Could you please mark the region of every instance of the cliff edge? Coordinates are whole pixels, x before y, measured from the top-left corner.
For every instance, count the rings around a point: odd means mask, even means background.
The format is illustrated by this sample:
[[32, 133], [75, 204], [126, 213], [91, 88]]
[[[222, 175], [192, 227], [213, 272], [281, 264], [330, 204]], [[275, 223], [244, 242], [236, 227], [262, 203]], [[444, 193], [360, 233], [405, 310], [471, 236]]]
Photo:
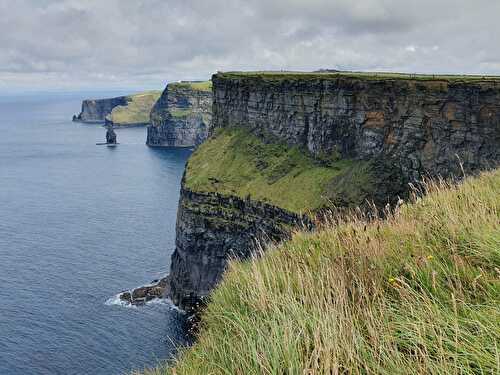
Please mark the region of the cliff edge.
[[148, 128], [147, 139], [146, 143], [150, 146], [161, 147], [191, 147], [196, 146], [203, 142], [207, 137], [212, 121], [212, 85], [210, 81], [204, 82], [183, 82], [171, 83], [167, 85], [160, 98], [154, 106], [151, 112], [151, 124]]
[[266, 232], [270, 232], [273, 240], [286, 239], [297, 224], [312, 219], [326, 208], [356, 207], [372, 201], [379, 206], [407, 197], [410, 185], [424, 176], [454, 177], [497, 166], [500, 160], [500, 81], [495, 78], [415, 76], [392, 74], [318, 73], [235, 73], [218, 73], [213, 76], [213, 122], [210, 138], [197, 149], [188, 162], [183, 183], [177, 223], [177, 236], [171, 271], [171, 298], [185, 309], [194, 308], [220, 280], [230, 257], [241, 255], [246, 258], [255, 252], [256, 244], [266, 239]]
[[261, 257], [245, 262], [231, 262], [222, 282], [212, 294], [210, 302], [203, 313], [200, 331], [195, 345], [182, 351], [178, 359], [167, 368], [158, 368], [145, 374], [303, 374], [495, 374], [499, 372], [498, 353], [500, 307], [499, 273], [500, 223], [500, 170], [465, 179], [459, 186], [440, 183], [427, 185], [428, 194], [400, 207], [395, 213], [383, 219], [364, 220], [361, 216], [333, 222], [312, 233], [298, 231], [290, 241], [271, 249]]

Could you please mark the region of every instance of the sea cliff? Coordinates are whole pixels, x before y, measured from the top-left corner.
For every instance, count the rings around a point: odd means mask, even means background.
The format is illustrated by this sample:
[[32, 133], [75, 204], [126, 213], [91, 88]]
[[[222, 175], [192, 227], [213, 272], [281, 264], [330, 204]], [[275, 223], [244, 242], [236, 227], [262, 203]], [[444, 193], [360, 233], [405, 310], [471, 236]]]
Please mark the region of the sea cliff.
[[108, 125], [113, 125], [118, 127], [145, 126], [149, 124], [150, 118], [150, 113], [153, 106], [160, 97], [160, 91], [147, 91], [131, 95], [105, 99], [89, 100], [82, 101], [82, 109], [79, 115], [73, 117], [73, 121], [88, 123], [104, 123]]
[[212, 99], [211, 82], [180, 82], [168, 84], [160, 98], [154, 106], [151, 112], [151, 124], [148, 128], [147, 139], [146, 143], [150, 146], [163, 147], [190, 147], [197, 146], [205, 140], [208, 134], [212, 119]]
[[500, 139], [500, 79], [450, 78], [416, 77], [400, 75], [372, 76], [341, 74], [295, 74], [223, 73], [213, 76], [214, 92], [214, 127], [242, 126], [257, 134], [270, 135], [291, 145], [296, 145], [304, 148], [317, 157], [338, 153], [343, 158], [371, 159], [380, 156], [391, 159], [406, 179], [417, 179], [424, 173], [438, 174], [445, 177], [455, 174], [461, 174], [459, 159], [466, 172], [483, 168], [500, 159], [499, 143]]
[[106, 119], [106, 116], [108, 116], [114, 108], [120, 105], [127, 105], [127, 96], [120, 96], [118, 97], [102, 99], [87, 99], [82, 102], [81, 112], [73, 117], [73, 121], [88, 123], [104, 123]]
[[252, 255], [254, 249], [263, 241], [276, 241], [289, 237], [291, 227], [310, 225], [307, 219], [286, 210], [261, 202], [213, 193], [196, 192], [188, 189], [183, 181], [177, 219], [176, 236], [176, 249], [172, 257], [172, 264], [169, 279], [169, 295], [173, 302], [190, 312], [194, 311], [220, 280], [225, 269], [228, 257], [247, 258]]
[[325, 208], [354, 207], [373, 200], [379, 207], [407, 196], [410, 185], [424, 176], [454, 177], [497, 166], [500, 161], [500, 82], [495, 79], [481, 79], [473, 77], [447, 77], [330, 73], [299, 74], [285, 73], [220, 73], [213, 76], [213, 121], [210, 139], [199, 147], [188, 162], [183, 182], [177, 222], [177, 240], [171, 268], [171, 298], [183, 308], [192, 309], [220, 281], [229, 258], [235, 255], [245, 258], [254, 253], [256, 241], [265, 233], [274, 240], [286, 239], [295, 225], [305, 217], [312, 218]]

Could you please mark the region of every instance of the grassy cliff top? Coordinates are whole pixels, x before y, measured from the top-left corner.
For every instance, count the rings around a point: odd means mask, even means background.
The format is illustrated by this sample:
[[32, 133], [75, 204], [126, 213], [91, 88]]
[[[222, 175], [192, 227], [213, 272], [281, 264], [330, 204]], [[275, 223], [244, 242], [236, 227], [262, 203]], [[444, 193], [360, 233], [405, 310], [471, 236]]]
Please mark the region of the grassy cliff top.
[[195, 91], [201, 91], [210, 92], [212, 89], [212, 82], [210, 81], [195, 82], [191, 82], [181, 81], [183, 82], [178, 82], [170, 83], [168, 86], [173, 89], [180, 88], [186, 88], [191, 89]]
[[[228, 128], [219, 130], [196, 150], [189, 160], [186, 169], [186, 187], [194, 191], [215, 192], [263, 201], [276, 205], [294, 212], [305, 212], [319, 208], [329, 203], [330, 195], [328, 191], [332, 189], [349, 189], [353, 191], [371, 187], [365, 162], [346, 160], [334, 160], [318, 161], [309, 156], [304, 150], [279, 143], [266, 143], [242, 128]], [[339, 178], [339, 185], [331, 187], [331, 183], [334, 178], [348, 174], [350, 184]], [[350, 186], [357, 185], [356, 189]]]
[[215, 75], [219, 78], [258, 78], [273, 81], [302, 79], [300, 80], [321, 79], [334, 79], [342, 77], [369, 80], [407, 80], [430, 81], [469, 82], [492, 81], [500, 82], [500, 76], [472, 75], [415, 74], [383, 72], [353, 72], [349, 71], [329, 72], [304, 72], [282, 71], [265, 71], [243, 72], [233, 71], [235, 72], [220, 72]]
[[311, 233], [297, 233], [292, 240], [268, 252], [260, 258], [242, 263], [233, 262], [220, 285], [215, 291], [202, 318], [202, 329], [194, 346], [183, 351], [172, 369], [165, 367], [145, 372], [149, 375], [173, 374], [383, 374], [499, 374], [500, 318], [500, 170], [465, 180], [459, 187], [429, 186], [430, 194], [412, 204], [402, 206], [399, 212], [387, 219], [368, 222], [356, 217]]
[[150, 113], [153, 106], [161, 95], [161, 91], [149, 91], [127, 96], [127, 105], [115, 107], [107, 118], [117, 125], [124, 125], [150, 123]]

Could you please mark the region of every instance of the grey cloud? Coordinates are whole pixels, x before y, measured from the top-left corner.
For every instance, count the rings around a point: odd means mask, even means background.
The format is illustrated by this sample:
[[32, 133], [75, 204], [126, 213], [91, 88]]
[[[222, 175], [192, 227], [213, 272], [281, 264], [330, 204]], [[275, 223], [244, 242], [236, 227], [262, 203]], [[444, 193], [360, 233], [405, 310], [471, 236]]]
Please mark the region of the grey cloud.
[[500, 36], [500, 26], [496, 19], [500, 13], [500, 2], [488, 0], [359, 0], [258, 0], [254, 1], [230, 0], [106, 0], [20, 0], [16, 1], [0, 0], [0, 87], [42, 88], [115, 87], [160, 87], [168, 80], [203, 78], [218, 70], [259, 69], [286, 69], [309, 70], [325, 67], [361, 70], [394, 70], [412, 72], [434, 72], [500, 74], [500, 49], [495, 47]]

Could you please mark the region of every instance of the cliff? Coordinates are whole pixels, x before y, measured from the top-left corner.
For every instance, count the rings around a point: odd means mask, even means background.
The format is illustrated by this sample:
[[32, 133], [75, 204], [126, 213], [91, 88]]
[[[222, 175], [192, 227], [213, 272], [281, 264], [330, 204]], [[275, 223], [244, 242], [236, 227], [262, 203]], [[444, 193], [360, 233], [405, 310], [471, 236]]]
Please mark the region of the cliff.
[[92, 99], [84, 100], [82, 103], [81, 111], [78, 115], [73, 117], [73, 121], [77, 121], [87, 123], [104, 123], [107, 115], [109, 115], [114, 108], [120, 105], [127, 105], [127, 96], [121, 96], [119, 97], [103, 99]]
[[181, 82], [168, 84], [160, 98], [154, 106], [151, 112], [151, 124], [148, 128], [147, 139], [147, 145], [154, 146], [187, 147], [197, 146], [205, 140], [211, 125], [212, 111], [212, 101], [211, 82]]
[[189, 190], [183, 182], [177, 219], [176, 236], [176, 249], [172, 257], [172, 264], [169, 279], [169, 296], [175, 304], [189, 311], [194, 311], [220, 280], [229, 257], [247, 258], [252, 254], [255, 246], [262, 241], [273, 241], [288, 238], [291, 228], [309, 224], [298, 215], [268, 204], [215, 193], [205, 193]]
[[[229, 258], [235, 253], [247, 258], [255, 249], [255, 240], [262, 232], [271, 231], [275, 240], [287, 238], [294, 223], [302, 220], [304, 214], [311, 217], [324, 208], [355, 207], [373, 200], [379, 207], [407, 196], [410, 184], [426, 175], [447, 177], [458, 176], [496, 166], [500, 161], [500, 80], [469, 77], [438, 77], [333, 73], [219, 73], [212, 77], [214, 98], [212, 136], [189, 158], [183, 183], [177, 227], [177, 241], [171, 269], [172, 297], [182, 308], [193, 308], [192, 302], [204, 297], [220, 279]], [[272, 211], [255, 214], [252, 208], [263, 204], [272, 207]], [[286, 223], [285, 230], [272, 232], [276, 224]], [[286, 220], [289, 215], [296, 215], [292, 221]], [[234, 207], [233, 201], [244, 202]]]
[[271, 135], [288, 144], [302, 147], [315, 156], [338, 154], [343, 158], [352, 158], [369, 160], [377, 157], [390, 158], [406, 179], [418, 179], [424, 172], [445, 177], [461, 174], [458, 157], [466, 172], [485, 168], [500, 160], [500, 79], [483, 80], [479, 78], [454, 77], [433, 78], [424, 76], [417, 78], [401, 75], [373, 76], [341, 74], [294, 74], [225, 73], [214, 76], [214, 127], [241, 126], [256, 134]]
[[262, 256], [247, 262], [231, 262], [228, 270], [203, 313], [196, 344], [182, 351], [177, 360], [145, 374], [343, 374], [495, 374], [499, 373], [498, 352], [500, 311], [499, 307], [500, 229], [500, 170], [465, 179], [459, 186], [427, 185], [428, 195], [400, 207], [392, 216], [366, 221], [358, 217], [324, 226], [313, 233], [297, 232], [290, 241], [271, 249]]
[[105, 123], [112, 124], [116, 126], [143, 126], [149, 124], [149, 115], [153, 106], [160, 96], [160, 91], [149, 91], [131, 95], [105, 99], [89, 100], [82, 101], [82, 109], [79, 115], [73, 117], [73, 121], [78, 121], [86, 123]]

